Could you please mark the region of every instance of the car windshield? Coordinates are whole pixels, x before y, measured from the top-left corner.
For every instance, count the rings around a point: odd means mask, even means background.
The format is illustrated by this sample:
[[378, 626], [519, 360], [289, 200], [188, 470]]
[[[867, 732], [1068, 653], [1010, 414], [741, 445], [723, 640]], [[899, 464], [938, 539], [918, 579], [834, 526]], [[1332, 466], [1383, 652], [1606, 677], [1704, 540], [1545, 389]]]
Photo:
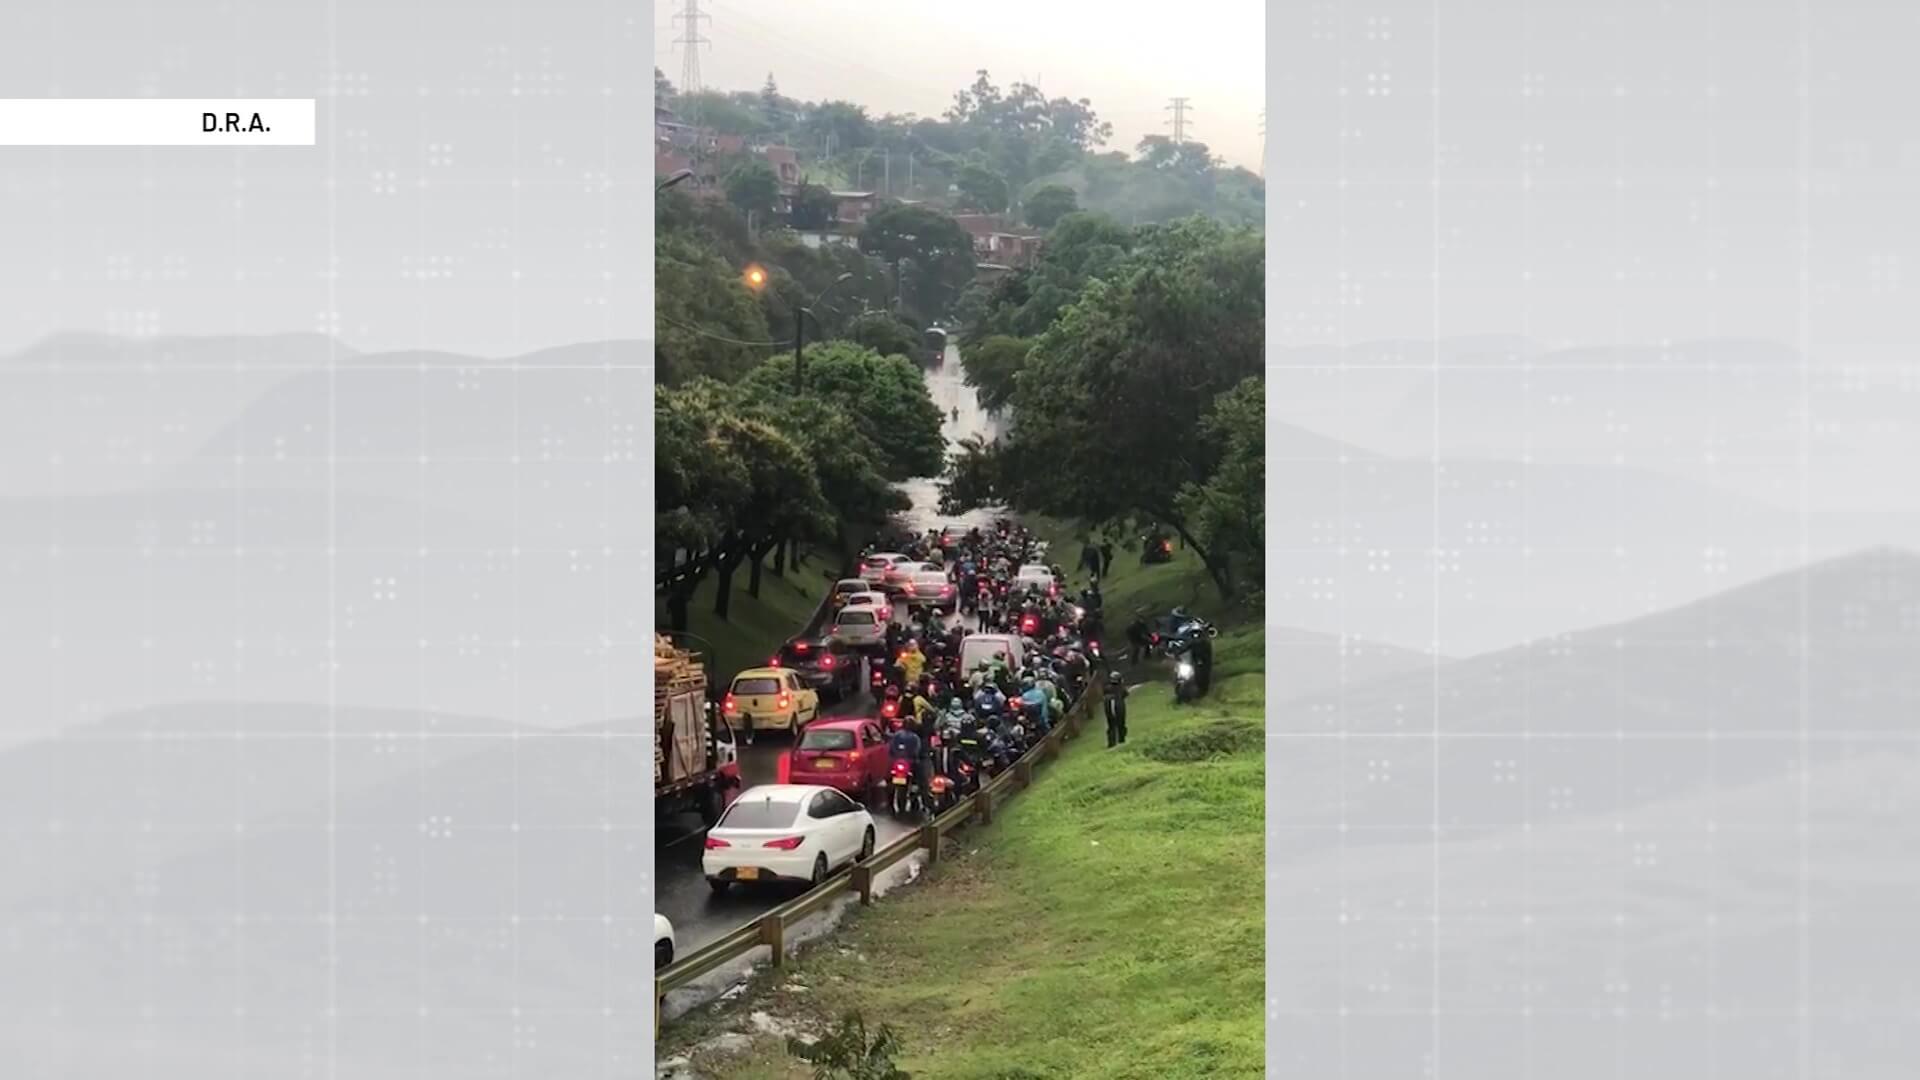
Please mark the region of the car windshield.
[[862, 611], [844, 612], [838, 619], [839, 625], [848, 625], [869, 626], [873, 625], [874, 617], [871, 613]]
[[852, 594], [867, 591], [868, 583], [863, 580], [843, 581], [836, 587], [836, 591], [842, 594]]
[[716, 827], [722, 829], [777, 829], [791, 826], [799, 815], [800, 806], [799, 802], [785, 799], [754, 798], [749, 794], [736, 801], [722, 818]]
[[855, 743], [854, 732], [842, 729], [826, 729], [810, 728], [803, 734], [799, 746], [801, 750], [818, 751], [837, 751], [854, 749]]
[[779, 690], [778, 681], [772, 678], [745, 678], [736, 680], [733, 686], [733, 694], [746, 696], [776, 694]]

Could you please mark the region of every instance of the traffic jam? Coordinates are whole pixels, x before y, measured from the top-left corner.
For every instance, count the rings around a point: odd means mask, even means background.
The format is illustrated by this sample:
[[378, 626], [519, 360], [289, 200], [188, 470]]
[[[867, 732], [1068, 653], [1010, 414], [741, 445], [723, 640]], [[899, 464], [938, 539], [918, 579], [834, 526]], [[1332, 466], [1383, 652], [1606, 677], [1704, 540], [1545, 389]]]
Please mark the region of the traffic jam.
[[[764, 667], [738, 672], [719, 703], [727, 725], [748, 742], [766, 731], [783, 731], [792, 741], [778, 768], [781, 782], [750, 787], [731, 799], [706, 834], [701, 870], [716, 896], [738, 886], [793, 882], [816, 883], [874, 851], [876, 813], [917, 824], [950, 809], [1006, 769], [1050, 731], [1102, 672], [1102, 608], [1097, 575], [1071, 598], [1062, 567], [1048, 561], [1047, 545], [1015, 521], [1001, 520], [986, 528], [951, 526], [922, 535], [897, 535], [862, 554], [857, 575], [835, 582], [830, 593], [830, 616], [818, 634], [788, 640]], [[822, 707], [864, 698], [866, 706], [849, 715], [823, 715]]]

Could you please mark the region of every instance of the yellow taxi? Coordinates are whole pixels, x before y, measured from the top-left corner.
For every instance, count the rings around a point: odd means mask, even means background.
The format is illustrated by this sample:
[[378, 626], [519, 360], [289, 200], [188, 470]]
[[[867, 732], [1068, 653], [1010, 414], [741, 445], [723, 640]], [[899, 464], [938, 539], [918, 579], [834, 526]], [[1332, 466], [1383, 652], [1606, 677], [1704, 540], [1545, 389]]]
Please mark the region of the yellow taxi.
[[807, 723], [818, 717], [820, 710], [818, 694], [794, 670], [764, 667], [743, 670], [735, 676], [722, 703], [722, 710], [733, 729], [744, 732], [746, 742], [751, 743], [757, 730], [781, 730], [796, 733]]

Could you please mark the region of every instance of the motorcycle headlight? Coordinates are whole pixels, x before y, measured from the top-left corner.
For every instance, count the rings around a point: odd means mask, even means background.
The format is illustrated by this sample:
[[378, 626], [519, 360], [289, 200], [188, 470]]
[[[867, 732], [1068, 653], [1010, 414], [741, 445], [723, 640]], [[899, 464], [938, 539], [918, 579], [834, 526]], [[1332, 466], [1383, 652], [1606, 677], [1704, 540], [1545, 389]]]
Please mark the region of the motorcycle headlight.
[[1181, 678], [1191, 678], [1194, 674], [1194, 669], [1191, 663], [1182, 662], [1176, 667], [1177, 675]]

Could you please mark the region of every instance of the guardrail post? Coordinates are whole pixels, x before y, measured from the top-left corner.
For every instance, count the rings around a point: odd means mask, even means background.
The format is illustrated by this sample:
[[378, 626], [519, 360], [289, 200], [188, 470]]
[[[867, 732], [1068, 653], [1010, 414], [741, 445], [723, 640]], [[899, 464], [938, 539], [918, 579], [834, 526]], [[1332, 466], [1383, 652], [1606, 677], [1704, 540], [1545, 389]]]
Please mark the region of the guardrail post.
[[1023, 757], [1015, 766], [1015, 773], [1023, 789], [1031, 786], [1033, 778], [1032, 761]]
[[778, 915], [767, 915], [759, 921], [761, 943], [769, 946], [772, 951], [771, 964], [776, 968], [784, 967], [784, 922]]
[[872, 899], [872, 870], [870, 865], [864, 864], [856, 864], [851, 871], [850, 881], [853, 888], [858, 891], [863, 906], [871, 905]]
[[921, 846], [927, 850], [929, 864], [939, 861], [942, 839], [939, 831], [932, 823], [921, 827]]
[[974, 807], [976, 815], [982, 824], [991, 824], [993, 811], [993, 799], [991, 791], [984, 789], [977, 792], [974, 798]]
[[1060, 752], [1060, 743], [1065, 736], [1064, 729], [1058, 737], [1048, 738], [1043, 743], [1043, 754], [1049, 760], [1056, 759]]

